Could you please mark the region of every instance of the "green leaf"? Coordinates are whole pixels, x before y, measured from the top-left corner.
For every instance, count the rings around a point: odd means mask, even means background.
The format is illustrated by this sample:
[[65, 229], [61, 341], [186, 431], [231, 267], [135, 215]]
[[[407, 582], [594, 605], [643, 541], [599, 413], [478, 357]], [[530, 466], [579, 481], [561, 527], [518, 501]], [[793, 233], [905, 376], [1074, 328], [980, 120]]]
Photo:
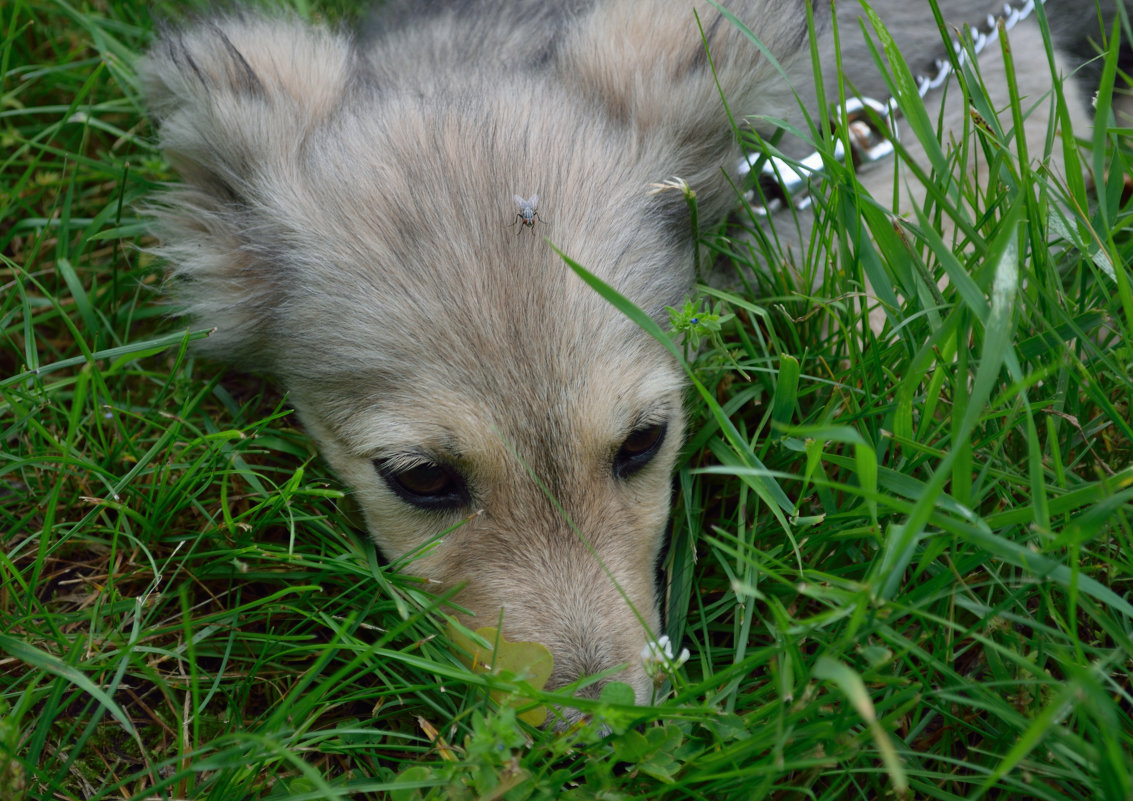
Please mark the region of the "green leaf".
[[611, 681], [602, 687], [599, 696], [601, 702], [612, 705], [627, 706], [633, 706], [636, 702], [635, 692], [631, 686], [623, 682]]

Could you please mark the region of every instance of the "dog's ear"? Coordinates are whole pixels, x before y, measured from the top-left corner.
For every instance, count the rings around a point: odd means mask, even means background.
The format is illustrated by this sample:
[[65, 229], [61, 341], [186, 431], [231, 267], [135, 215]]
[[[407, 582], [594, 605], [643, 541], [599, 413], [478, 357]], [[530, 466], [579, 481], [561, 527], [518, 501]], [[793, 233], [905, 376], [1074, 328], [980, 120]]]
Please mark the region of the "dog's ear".
[[290, 19], [240, 15], [213, 19], [166, 32], [139, 63], [139, 72], [163, 151], [185, 182], [168, 188], [150, 209], [157, 221], [162, 245], [155, 251], [168, 261], [182, 311], [217, 328], [199, 347], [205, 352], [254, 369], [271, 369], [272, 338], [266, 329], [281, 298], [280, 274], [289, 253], [287, 221], [304, 217], [301, 159], [303, 144], [335, 111], [361, 71], [349, 36]]
[[201, 187], [240, 195], [246, 183], [272, 164], [291, 164], [306, 131], [319, 124], [339, 104], [356, 66], [354, 46], [346, 35], [307, 25], [298, 20], [239, 15], [206, 21], [165, 33], [138, 66], [150, 110], [158, 124], [162, 148], [185, 180]]
[[646, 138], [660, 136], [678, 159], [668, 167], [697, 190], [702, 206], [719, 202], [722, 209], [734, 203], [719, 170], [736, 153], [732, 123], [741, 124], [748, 115], [791, 116], [799, 106], [785, 75], [794, 61], [808, 57], [807, 4], [814, 4], [817, 28], [825, 29], [830, 10], [828, 0], [732, 0], [724, 3], [741, 23], [759, 35], [759, 45], [714, 3], [667, 0], [606, 0], [598, 4], [564, 48], [564, 80], [577, 81], [583, 91], [603, 105], [608, 116], [634, 128]]

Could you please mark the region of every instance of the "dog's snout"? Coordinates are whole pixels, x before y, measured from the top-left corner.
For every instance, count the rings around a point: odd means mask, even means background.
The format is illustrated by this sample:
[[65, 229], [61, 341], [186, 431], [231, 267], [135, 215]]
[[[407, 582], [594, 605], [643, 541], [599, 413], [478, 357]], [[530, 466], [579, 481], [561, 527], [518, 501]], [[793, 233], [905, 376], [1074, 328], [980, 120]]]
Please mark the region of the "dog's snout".
[[[560, 651], [556, 658], [555, 668], [548, 683], [548, 689], [558, 690], [591, 676], [596, 676], [619, 666], [616, 662], [610, 659], [606, 653], [607, 649], [591, 642], [580, 651]], [[596, 698], [600, 687], [606, 683], [606, 678], [578, 687], [575, 694], [581, 697]]]
[[570, 689], [575, 698], [597, 699], [606, 685], [612, 682], [622, 682], [632, 687], [639, 702], [647, 701], [648, 681], [641, 664], [640, 653], [648, 635], [640, 626], [632, 630], [618, 630], [614, 627], [595, 626], [566, 632], [557, 637], [547, 637], [555, 641], [549, 646], [555, 661], [553, 671], [547, 685], [548, 690]]

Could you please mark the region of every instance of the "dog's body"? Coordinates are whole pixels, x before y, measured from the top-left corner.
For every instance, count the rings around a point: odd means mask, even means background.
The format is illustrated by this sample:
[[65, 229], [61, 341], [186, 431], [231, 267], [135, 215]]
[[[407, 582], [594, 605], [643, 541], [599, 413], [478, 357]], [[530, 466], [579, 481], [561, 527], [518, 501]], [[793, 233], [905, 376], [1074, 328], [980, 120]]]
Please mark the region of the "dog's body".
[[[691, 289], [693, 234], [680, 192], [650, 192], [650, 186], [679, 175], [696, 191], [702, 223], [720, 220], [737, 201], [727, 175], [739, 156], [717, 84], [736, 115], [786, 116], [795, 105], [775, 66], [711, 5], [698, 5], [704, 41], [688, 3], [639, 0], [549, 3], [509, 0], [494, 3], [393, 3], [360, 39], [287, 20], [229, 16], [168, 35], [155, 46], [141, 69], [164, 149], [187, 182], [164, 196], [161, 231], [179, 299], [200, 323], [217, 329], [203, 351], [279, 379], [331, 466], [355, 492], [375, 542], [390, 561], [413, 555], [407, 570], [461, 590], [455, 601], [476, 614], [476, 625], [494, 625], [501, 611], [506, 638], [543, 642], [556, 658], [551, 687], [619, 666], [644, 701], [651, 685], [641, 665], [642, 646], [661, 632], [656, 575], [669, 505], [670, 479], [684, 429], [682, 371], [661, 346], [582, 283], [544, 238], [663, 323]], [[731, 4], [777, 58], [808, 57], [804, 0], [747, 0]], [[516, 225], [516, 201], [539, 195], [535, 231]], [[957, 18], [981, 20], [991, 8], [965, 0]], [[930, 16], [922, 7], [917, 25], [943, 51]]]

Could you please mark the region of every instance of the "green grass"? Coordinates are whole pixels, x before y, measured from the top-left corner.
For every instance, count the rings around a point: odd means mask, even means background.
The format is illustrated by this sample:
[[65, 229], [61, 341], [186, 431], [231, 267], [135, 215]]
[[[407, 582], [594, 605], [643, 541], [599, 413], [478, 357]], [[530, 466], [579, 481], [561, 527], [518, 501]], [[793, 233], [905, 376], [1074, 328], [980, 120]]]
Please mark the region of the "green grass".
[[[989, 130], [971, 129], [936, 156], [927, 206], [901, 223], [864, 195], [851, 170], [835, 166], [815, 197], [816, 227], [800, 273], [781, 267], [782, 245], [743, 218], [705, 240], [711, 256], [776, 266], [753, 274], [751, 292], [705, 291], [705, 302], [732, 316], [693, 360], [692, 426], [674, 517], [670, 633], [693, 654], [656, 707], [632, 708], [614, 690], [590, 705], [594, 722], [561, 735], [530, 728], [488, 700], [488, 684], [530, 706], [549, 699], [524, 684], [466, 671], [447, 645], [439, 604], [416, 580], [379, 566], [336, 481], [317, 458], [275, 388], [194, 360], [188, 333], [166, 318], [160, 299], [161, 267], [137, 247], [148, 243], [134, 207], [169, 175], [145, 122], [130, 62], [151, 34], [147, 8], [124, 0], [72, 7], [59, 0], [8, 0], [0, 27], [0, 799], [486, 798], [1133, 799], [1133, 302], [1130, 215], [1122, 193], [1130, 159], [1117, 128], [1052, 133], [1049, 144], [1095, 180], [1059, 179], [1019, 161], [1009, 131], [1022, 104], [991, 114], [974, 79], [967, 84]], [[884, 331], [871, 332], [857, 299], [866, 279], [896, 290]], [[992, 167], [979, 185], [961, 167], [964, 148], [983, 148]], [[931, 234], [939, 216], [955, 219], [956, 243]], [[1112, 81], [1104, 83], [1097, 107], [1106, 114]], [[931, 136], [929, 119], [909, 135]]]

